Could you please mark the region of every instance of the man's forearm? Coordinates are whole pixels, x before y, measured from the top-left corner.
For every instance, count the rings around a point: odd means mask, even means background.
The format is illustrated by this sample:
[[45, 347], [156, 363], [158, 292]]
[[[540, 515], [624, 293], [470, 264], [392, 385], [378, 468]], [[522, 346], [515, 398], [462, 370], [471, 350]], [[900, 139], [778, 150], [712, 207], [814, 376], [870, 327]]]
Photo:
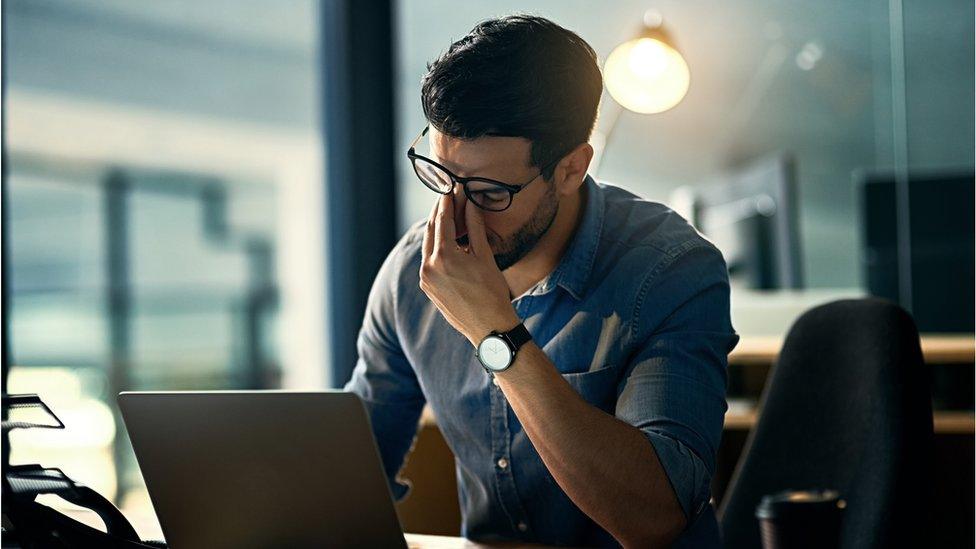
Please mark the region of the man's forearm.
[[532, 342], [523, 346], [510, 369], [496, 374], [500, 386], [538, 453], [558, 484], [579, 508], [626, 546], [662, 546], [670, 542], [683, 528], [686, 520], [663, 468], [652, 445], [638, 429], [600, 410], [584, 401], [562, 377], [542, 350]]

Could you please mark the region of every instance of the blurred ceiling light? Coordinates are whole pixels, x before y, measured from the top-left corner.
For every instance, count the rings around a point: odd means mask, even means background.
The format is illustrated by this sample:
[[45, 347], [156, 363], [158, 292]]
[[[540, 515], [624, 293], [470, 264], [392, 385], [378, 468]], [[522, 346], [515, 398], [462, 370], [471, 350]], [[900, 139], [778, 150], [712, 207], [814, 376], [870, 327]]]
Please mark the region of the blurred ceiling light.
[[796, 57], [796, 64], [801, 70], [808, 71], [812, 70], [823, 56], [823, 47], [816, 41], [806, 42]]
[[663, 26], [663, 19], [658, 11], [650, 10], [645, 13], [643, 28], [637, 37], [618, 46], [610, 53], [604, 66], [604, 76], [607, 88], [613, 99], [626, 109], [643, 114], [661, 113], [675, 107], [684, 97], [689, 89], [690, 75], [687, 63], [674, 46], [673, 42]]

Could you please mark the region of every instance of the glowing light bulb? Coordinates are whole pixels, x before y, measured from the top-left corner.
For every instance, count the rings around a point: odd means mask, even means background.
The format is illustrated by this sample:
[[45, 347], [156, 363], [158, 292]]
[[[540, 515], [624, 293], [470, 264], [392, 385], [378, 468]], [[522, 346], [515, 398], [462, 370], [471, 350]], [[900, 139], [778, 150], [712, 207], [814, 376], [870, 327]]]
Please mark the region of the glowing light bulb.
[[683, 57], [673, 48], [659, 39], [643, 37], [622, 44], [613, 50], [608, 57], [604, 66], [604, 75], [607, 88], [613, 99], [629, 110], [644, 114], [660, 113], [669, 110], [679, 103], [687, 93], [690, 83], [690, 71]]

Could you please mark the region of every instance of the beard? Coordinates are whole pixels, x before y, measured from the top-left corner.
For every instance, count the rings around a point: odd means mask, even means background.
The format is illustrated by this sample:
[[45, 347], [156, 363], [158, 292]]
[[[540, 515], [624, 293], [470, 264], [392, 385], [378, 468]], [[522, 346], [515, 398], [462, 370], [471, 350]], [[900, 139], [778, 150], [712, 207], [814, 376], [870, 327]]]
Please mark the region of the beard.
[[500, 271], [504, 271], [519, 261], [533, 249], [541, 238], [550, 229], [558, 211], [558, 200], [555, 194], [554, 185], [550, 184], [547, 191], [532, 217], [510, 237], [493, 246], [499, 252], [492, 254]]

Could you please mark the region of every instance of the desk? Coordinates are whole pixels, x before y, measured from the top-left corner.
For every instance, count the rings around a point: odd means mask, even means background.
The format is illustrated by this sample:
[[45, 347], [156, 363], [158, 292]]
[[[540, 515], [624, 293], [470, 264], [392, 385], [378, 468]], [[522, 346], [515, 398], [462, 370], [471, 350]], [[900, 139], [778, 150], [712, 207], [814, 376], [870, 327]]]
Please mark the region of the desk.
[[542, 545], [511, 543], [486, 544], [474, 542], [465, 538], [416, 534], [405, 534], [409, 549], [443, 549], [514, 548], [529, 547], [537, 549], [547, 547]]
[[[418, 534], [408, 533], [404, 535], [409, 549], [477, 549], [508, 548], [513, 549], [522, 547], [540, 549], [548, 546], [520, 543], [479, 543], [459, 537]], [[142, 539], [163, 539], [162, 532], [155, 515], [145, 511], [138, 512], [126, 512], [125, 515], [136, 529]], [[91, 527], [104, 531], [104, 526], [99, 518], [93, 512], [73, 506], [55, 498], [47, 498], [45, 503], [70, 517]]]
[[[965, 411], [933, 411], [933, 427], [936, 434], [958, 435], [973, 434], [976, 430], [976, 417], [973, 412]], [[725, 430], [750, 430], [755, 424], [757, 420], [757, 412], [753, 410], [740, 412], [732, 411], [726, 414], [724, 424]]]
[[[920, 340], [924, 359], [927, 365], [934, 366], [957, 364], [973, 364], [976, 353], [976, 338], [968, 334], [922, 334]], [[783, 344], [783, 338], [778, 336], [752, 336], [744, 335], [729, 357], [729, 365], [747, 367], [768, 367], [776, 361]], [[976, 433], [976, 417], [972, 411], [958, 411], [934, 410], [933, 415], [935, 433], [953, 435]], [[755, 410], [739, 410], [732, 407], [725, 416], [725, 428], [729, 430], [750, 430], [755, 424], [757, 416]]]
[[[973, 362], [976, 354], [976, 339], [973, 335], [939, 334], [922, 334], [921, 339], [921, 345], [925, 362], [931, 365]], [[744, 335], [736, 347], [729, 356], [729, 365], [770, 365], [775, 361], [782, 347], [784, 338], [779, 336], [754, 336]]]

